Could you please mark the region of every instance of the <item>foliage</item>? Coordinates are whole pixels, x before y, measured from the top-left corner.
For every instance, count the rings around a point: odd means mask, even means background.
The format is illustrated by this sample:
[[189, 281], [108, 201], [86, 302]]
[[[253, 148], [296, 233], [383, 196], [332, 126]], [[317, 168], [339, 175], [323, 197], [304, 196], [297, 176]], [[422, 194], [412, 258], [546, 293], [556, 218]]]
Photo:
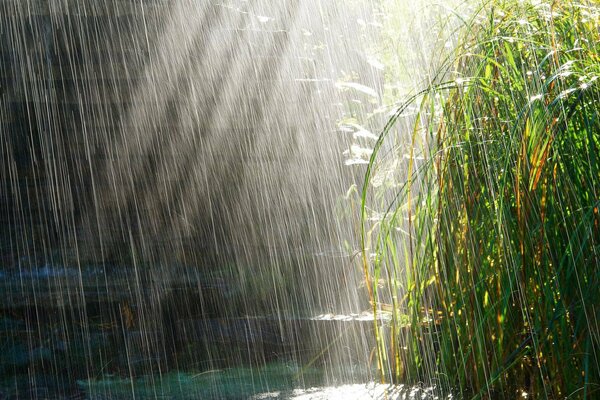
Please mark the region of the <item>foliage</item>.
[[[378, 327], [379, 365], [383, 376], [393, 380], [429, 380], [446, 389], [480, 398], [515, 397], [523, 392], [542, 398], [590, 398], [600, 393], [600, 335], [598, 327], [600, 296], [600, 163], [600, 90], [597, 79], [600, 74], [600, 7], [585, 0], [519, 2], [496, 0], [478, 8], [457, 33], [458, 41], [452, 56], [429, 87], [400, 106], [384, 130], [371, 157], [362, 196], [363, 256], [367, 281], [371, 283], [374, 311], [391, 313], [391, 328]], [[396, 135], [407, 130], [411, 145], [402, 149]]]

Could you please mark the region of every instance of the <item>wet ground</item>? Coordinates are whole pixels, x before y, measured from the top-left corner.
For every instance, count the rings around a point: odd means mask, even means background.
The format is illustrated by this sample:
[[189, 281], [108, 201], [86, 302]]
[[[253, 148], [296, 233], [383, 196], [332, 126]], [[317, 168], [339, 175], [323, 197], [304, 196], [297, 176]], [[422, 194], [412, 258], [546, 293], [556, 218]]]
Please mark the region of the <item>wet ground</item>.
[[290, 364], [273, 364], [261, 369], [255, 370], [241, 368], [225, 370], [206, 371], [199, 374], [184, 373], [167, 375], [161, 378], [156, 377], [141, 379], [135, 381], [106, 379], [79, 383], [89, 399], [190, 399], [249, 399], [253, 400], [274, 399], [297, 400], [325, 400], [330, 399], [353, 400], [384, 399], [394, 400], [407, 399], [442, 399], [433, 387], [410, 387], [403, 385], [393, 386], [373, 383], [361, 384], [343, 384], [328, 386], [312, 386], [323, 379], [324, 371], [317, 369], [301, 370]]
[[[369, 366], [371, 343], [361, 346], [355, 344], [370, 341], [373, 316], [367, 312], [350, 314], [325, 313], [311, 317], [234, 315], [228, 310], [213, 315], [204, 307], [193, 312], [193, 306], [206, 301], [207, 292], [229, 293], [219, 280], [202, 275], [194, 276], [201, 298], [189, 291], [174, 291], [179, 297], [163, 296], [163, 301], [151, 307], [142, 291], [152, 287], [149, 277], [136, 285], [132, 269], [89, 266], [80, 268], [48, 265], [34, 268], [13, 268], [0, 271], [0, 289], [4, 295], [0, 303], [0, 400], [39, 399], [90, 399], [98, 400], [121, 399], [357, 399], [380, 398], [391, 388], [355, 383], [371, 381], [377, 375]], [[393, 388], [399, 396], [427, 392]], [[176, 288], [179, 283], [175, 279], [171, 284]]]

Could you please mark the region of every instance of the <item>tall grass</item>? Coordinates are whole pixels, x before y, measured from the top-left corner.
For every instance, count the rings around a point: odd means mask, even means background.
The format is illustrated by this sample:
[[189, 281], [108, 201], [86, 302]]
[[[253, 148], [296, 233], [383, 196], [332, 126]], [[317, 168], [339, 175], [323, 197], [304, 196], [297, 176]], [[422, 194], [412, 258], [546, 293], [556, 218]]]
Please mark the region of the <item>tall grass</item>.
[[[374, 312], [389, 316], [390, 326], [377, 326], [379, 364], [383, 379], [397, 381], [429, 381], [461, 395], [479, 398], [514, 398], [527, 395], [537, 398], [600, 398], [600, 146], [600, 9], [598, 3], [582, 0], [559, 1], [493, 1], [479, 8], [455, 36], [458, 41], [450, 61], [427, 89], [398, 108], [377, 142], [367, 171], [362, 199], [364, 265]], [[398, 135], [410, 138], [408, 146]]]

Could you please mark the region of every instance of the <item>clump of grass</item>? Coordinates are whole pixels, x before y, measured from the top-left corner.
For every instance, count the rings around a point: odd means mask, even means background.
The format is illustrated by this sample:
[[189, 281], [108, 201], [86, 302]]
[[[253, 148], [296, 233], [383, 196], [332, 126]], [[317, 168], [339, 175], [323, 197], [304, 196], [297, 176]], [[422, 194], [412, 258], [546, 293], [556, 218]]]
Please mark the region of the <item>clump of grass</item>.
[[[400, 107], [382, 133], [371, 158], [362, 197], [364, 264], [375, 312], [391, 314], [391, 329], [378, 327], [379, 365], [383, 376], [395, 381], [429, 380], [461, 394], [480, 398], [515, 397], [527, 392], [537, 398], [589, 398], [600, 395], [600, 160], [600, 8], [596, 2], [582, 0], [540, 1], [493, 1], [478, 9], [459, 32], [455, 53], [432, 85]], [[408, 131], [410, 146], [395, 145], [400, 131]], [[415, 112], [409, 125], [401, 120], [409, 108]]]

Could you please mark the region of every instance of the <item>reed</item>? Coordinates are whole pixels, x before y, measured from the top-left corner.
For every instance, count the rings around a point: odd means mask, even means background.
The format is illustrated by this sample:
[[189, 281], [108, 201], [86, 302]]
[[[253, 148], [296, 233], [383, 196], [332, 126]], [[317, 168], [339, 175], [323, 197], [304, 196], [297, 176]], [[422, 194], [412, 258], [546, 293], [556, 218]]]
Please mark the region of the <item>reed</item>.
[[383, 379], [395, 381], [427, 381], [446, 391], [473, 398], [514, 398], [519, 395], [540, 398], [592, 398], [600, 395], [600, 214], [600, 7], [594, 1], [496, 1], [478, 7], [455, 35], [458, 39], [455, 49], [431, 85], [399, 106], [383, 131], [371, 157], [362, 194], [362, 228], [363, 260], [374, 312], [387, 314], [391, 323], [377, 326], [379, 365]]

